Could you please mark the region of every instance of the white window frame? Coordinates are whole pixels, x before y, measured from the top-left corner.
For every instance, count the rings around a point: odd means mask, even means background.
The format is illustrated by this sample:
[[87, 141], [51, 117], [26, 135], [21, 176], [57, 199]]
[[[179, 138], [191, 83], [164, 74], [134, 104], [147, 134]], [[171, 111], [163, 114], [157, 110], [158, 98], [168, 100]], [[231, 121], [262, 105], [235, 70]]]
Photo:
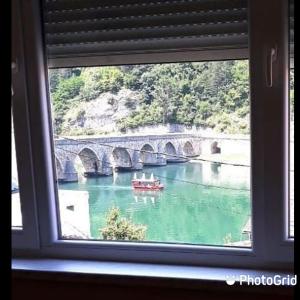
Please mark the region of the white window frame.
[[[267, 1], [253, 0], [249, 1], [250, 45], [249, 61], [251, 105], [251, 163], [252, 227], [253, 244], [251, 249], [243, 248], [234, 248], [194, 245], [133, 242], [84, 241], [59, 240], [57, 221], [57, 189], [55, 185], [55, 167], [47, 76], [47, 68], [44, 50], [38, 1], [31, 0], [25, 1], [12, 0], [16, 8], [20, 10], [20, 20], [24, 21], [22, 25], [23, 43], [16, 45], [20, 48], [24, 47], [23, 55], [17, 51], [16, 56], [19, 68], [17, 75], [13, 75], [14, 91], [21, 96], [14, 96], [14, 115], [18, 162], [21, 191], [22, 213], [25, 220], [31, 217], [32, 222], [23, 226], [24, 237], [31, 238], [17, 241], [17, 232], [13, 231], [13, 255], [38, 256], [85, 259], [144, 262], [209, 266], [286, 269], [293, 270], [294, 243], [292, 238], [288, 238], [287, 224], [288, 206], [288, 123], [288, 41], [288, 1], [280, 0]], [[96, 65], [133, 64], [139, 62], [194, 61], [205, 60], [201, 52], [188, 52], [148, 54], [138, 56], [130, 55], [111, 57], [99, 57]], [[277, 59], [273, 65], [273, 88], [266, 87], [266, 61], [270, 48], [277, 44]], [[248, 54], [239, 52], [239, 58], [245, 58]], [[19, 86], [15, 83], [18, 79], [24, 83]], [[26, 117], [20, 119], [20, 111]], [[264, 13], [268, 15], [267, 21], [264, 17]], [[273, 151], [276, 144], [278, 151]], [[272, 5], [271, 11], [268, 5]]]
[[22, 220], [22, 228], [12, 227], [12, 244], [15, 249], [35, 249], [39, 247], [39, 243], [38, 226], [36, 214], [36, 205], [34, 179], [32, 164], [30, 120], [28, 108], [26, 79], [25, 72], [22, 27], [20, 16], [19, 4], [18, 1], [14, 1], [14, 8], [12, 11], [12, 19], [16, 21], [12, 23], [12, 41], [13, 45], [12, 50], [12, 110], [13, 121], [17, 167], [18, 171], [19, 191], [20, 195]]

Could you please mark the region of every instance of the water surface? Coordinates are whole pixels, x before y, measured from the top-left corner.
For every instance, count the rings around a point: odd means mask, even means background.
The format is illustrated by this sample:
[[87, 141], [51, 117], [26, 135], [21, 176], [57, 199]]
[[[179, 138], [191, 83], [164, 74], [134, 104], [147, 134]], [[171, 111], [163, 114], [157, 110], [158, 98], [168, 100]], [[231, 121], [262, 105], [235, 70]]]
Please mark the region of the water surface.
[[170, 164], [162, 167], [147, 167], [141, 172], [136, 172], [137, 176], [141, 177], [144, 171], [149, 178], [152, 173], [161, 180], [165, 187], [164, 191], [148, 192], [136, 192], [132, 190], [131, 183], [134, 173], [119, 173], [114, 176], [86, 179], [81, 182], [60, 185], [60, 189], [88, 191], [89, 197], [90, 230], [92, 238], [101, 238], [99, 229], [105, 226], [105, 215], [112, 206], [116, 206], [120, 208], [122, 216], [132, 219], [134, 223], [147, 225], [146, 237], [147, 241], [186, 243], [199, 244], [222, 245], [227, 241], [233, 242], [247, 239], [242, 233], [243, 228], [248, 220], [251, 212], [249, 185], [249, 168], [207, 163], [189, 162], [187, 163]]

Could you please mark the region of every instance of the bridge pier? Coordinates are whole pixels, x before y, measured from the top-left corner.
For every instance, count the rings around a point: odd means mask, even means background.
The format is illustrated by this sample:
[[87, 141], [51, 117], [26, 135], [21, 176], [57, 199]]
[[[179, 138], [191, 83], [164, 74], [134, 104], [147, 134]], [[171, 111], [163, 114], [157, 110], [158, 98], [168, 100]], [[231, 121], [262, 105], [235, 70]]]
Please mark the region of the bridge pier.
[[160, 166], [165, 166], [167, 163], [166, 157], [164, 155], [158, 154], [157, 153], [157, 157], [155, 165]]
[[109, 176], [113, 174], [113, 168], [111, 167], [106, 166], [102, 168], [102, 172], [100, 172], [104, 175]]
[[139, 151], [134, 151], [132, 155], [132, 170], [142, 170], [143, 168], [143, 163], [141, 159]]
[[158, 154], [146, 154], [148, 155], [144, 155], [143, 164], [145, 166], [163, 166], [167, 164], [166, 158], [162, 155]]
[[78, 173], [77, 173], [73, 163], [71, 160], [67, 160], [65, 164], [64, 173], [64, 182], [77, 182], [78, 180]]

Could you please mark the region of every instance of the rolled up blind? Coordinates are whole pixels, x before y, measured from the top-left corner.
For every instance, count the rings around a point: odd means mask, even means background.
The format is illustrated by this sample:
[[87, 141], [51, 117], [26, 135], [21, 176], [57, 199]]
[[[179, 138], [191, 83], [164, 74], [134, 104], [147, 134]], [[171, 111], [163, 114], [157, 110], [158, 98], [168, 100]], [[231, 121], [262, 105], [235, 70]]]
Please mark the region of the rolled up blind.
[[218, 50], [226, 50], [231, 49], [244, 50], [248, 48], [247, 0], [122, 0], [44, 0], [44, 26], [46, 37], [46, 45], [50, 66], [64, 66], [65, 62], [71, 59], [73, 66], [85, 65], [87, 58], [112, 55], [178, 51], [183, 50], [205, 50], [206, 54]]

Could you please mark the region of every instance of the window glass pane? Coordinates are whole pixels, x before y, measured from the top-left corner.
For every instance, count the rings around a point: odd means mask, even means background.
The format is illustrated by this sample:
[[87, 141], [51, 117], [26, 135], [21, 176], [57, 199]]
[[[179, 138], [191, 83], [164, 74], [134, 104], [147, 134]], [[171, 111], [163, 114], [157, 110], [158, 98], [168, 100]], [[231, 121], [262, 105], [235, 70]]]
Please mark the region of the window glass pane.
[[15, 145], [15, 140], [14, 131], [13, 120], [12, 122], [11, 129], [12, 151], [11, 178], [11, 197], [12, 205], [11, 214], [12, 212], [11, 218], [12, 216], [11, 223], [12, 227], [17, 228], [21, 228], [22, 226], [22, 219], [20, 201], [19, 185], [18, 180], [18, 174], [16, 158]]
[[49, 69], [49, 77], [54, 133], [56, 174], [59, 192], [59, 218], [62, 238], [149, 241], [154, 242], [251, 247], [250, 155], [249, 74], [247, 59], [226, 61], [152, 64], [54, 69]]

